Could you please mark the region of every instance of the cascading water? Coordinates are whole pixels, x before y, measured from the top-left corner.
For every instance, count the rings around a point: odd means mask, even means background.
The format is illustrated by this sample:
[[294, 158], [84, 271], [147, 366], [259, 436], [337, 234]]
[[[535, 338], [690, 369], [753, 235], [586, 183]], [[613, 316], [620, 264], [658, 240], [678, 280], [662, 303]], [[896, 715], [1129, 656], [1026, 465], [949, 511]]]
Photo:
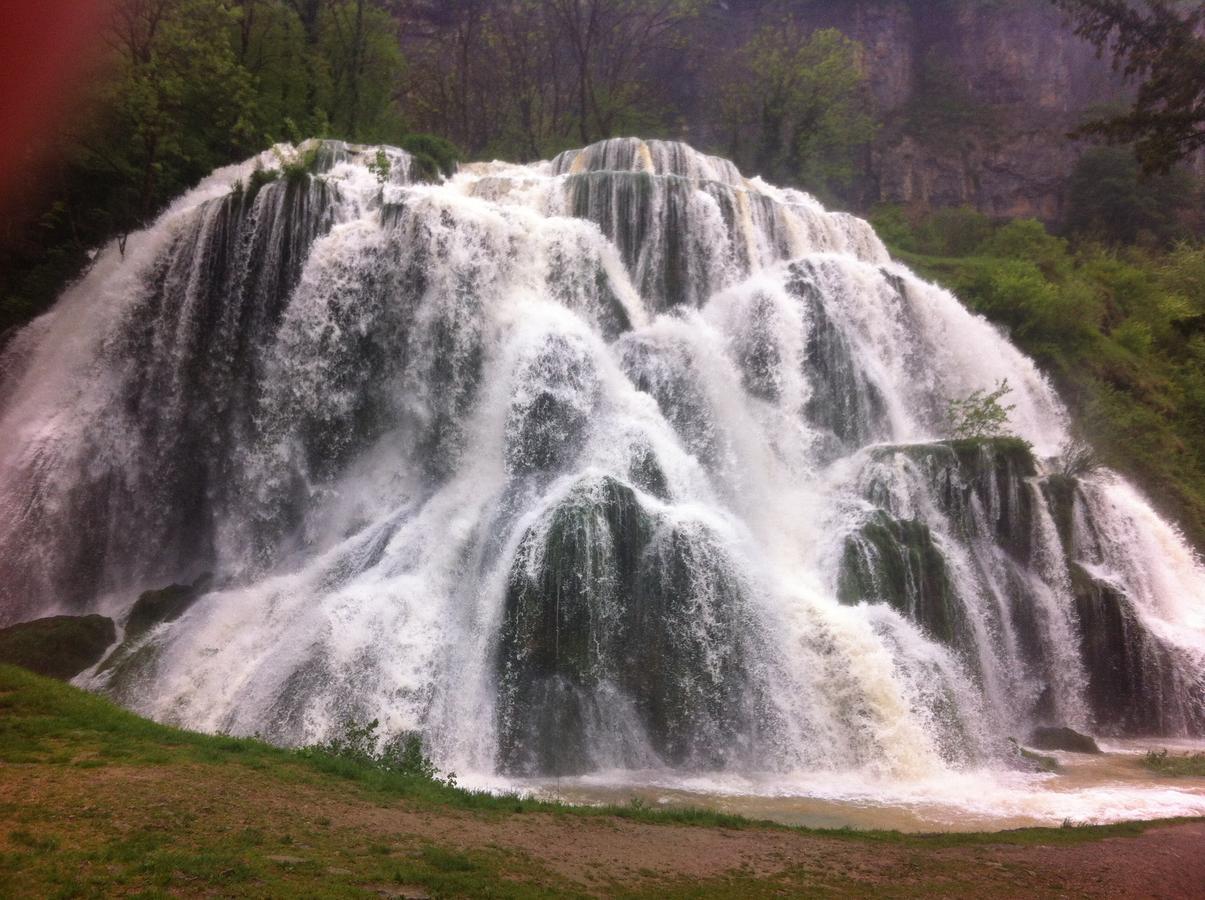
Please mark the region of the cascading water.
[[[140, 592], [178, 581], [188, 606], [172, 620], [134, 629], [83, 683], [157, 719], [298, 743], [324, 738], [349, 718], [379, 718], [385, 732], [420, 731], [438, 766], [485, 779], [630, 770], [754, 775], [831, 772], [902, 783], [1005, 762], [1008, 737], [1051, 722], [1107, 734], [1201, 735], [1205, 728], [1205, 570], [1176, 533], [1116, 474], [1059, 475], [1055, 459], [1066, 438], [1065, 410], [1037, 369], [986, 322], [891, 260], [867, 224], [678, 144], [617, 138], [534, 165], [472, 164], [439, 185], [414, 182], [406, 153], [327, 142], [282, 148], [213, 174], [119, 251], [110, 246], [52, 311], [11, 338], [0, 362], [0, 624], [58, 612], [102, 611], [122, 620]], [[942, 441], [945, 401], [1009, 379], [1013, 439]]]

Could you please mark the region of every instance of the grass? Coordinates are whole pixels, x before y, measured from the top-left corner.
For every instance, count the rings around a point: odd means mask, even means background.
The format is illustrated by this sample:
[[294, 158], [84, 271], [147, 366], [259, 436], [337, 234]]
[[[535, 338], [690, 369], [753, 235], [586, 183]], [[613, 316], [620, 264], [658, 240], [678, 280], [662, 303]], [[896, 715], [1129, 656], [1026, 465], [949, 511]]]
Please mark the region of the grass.
[[1180, 755], [1172, 755], [1165, 749], [1158, 751], [1151, 751], [1146, 754], [1143, 760], [1144, 766], [1149, 770], [1159, 775], [1175, 777], [1205, 777], [1205, 753], [1200, 753]]
[[[540, 856], [480, 840], [481, 846], [459, 846], [456, 837], [466, 827], [501, 835], [525, 822], [570, 843], [583, 827], [603, 836], [620, 827], [620, 820], [650, 825], [778, 834], [807, 834], [877, 857], [883, 853], [921, 854], [926, 850], [993, 845], [1068, 846], [1102, 838], [1140, 835], [1151, 823], [974, 834], [907, 835], [888, 831], [812, 831], [705, 810], [650, 808], [640, 803], [607, 807], [581, 807], [465, 790], [434, 779], [405, 775], [310, 749], [305, 754], [249, 739], [199, 734], [148, 721], [91, 694], [14, 667], [0, 665], [0, 896], [74, 897], [125, 894], [148, 897], [198, 893], [247, 896], [360, 896], [419, 888], [433, 896], [545, 897], [580, 896], [583, 885], [551, 869]], [[866, 888], [838, 875], [786, 864], [772, 877], [734, 871], [715, 879], [668, 879], [641, 872], [634, 884], [620, 884], [600, 870], [597, 889], [616, 896], [770, 896], [776, 893], [859, 893]], [[934, 856], [925, 866], [923, 877], [964, 877]]]

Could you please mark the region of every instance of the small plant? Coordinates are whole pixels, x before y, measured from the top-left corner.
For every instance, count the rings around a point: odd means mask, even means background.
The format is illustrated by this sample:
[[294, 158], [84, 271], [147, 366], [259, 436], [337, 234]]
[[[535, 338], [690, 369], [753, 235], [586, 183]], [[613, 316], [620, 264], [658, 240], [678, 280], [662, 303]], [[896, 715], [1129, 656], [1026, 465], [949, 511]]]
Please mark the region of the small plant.
[[299, 147], [293, 148], [286, 152], [276, 147], [272, 149], [280, 164], [280, 174], [291, 184], [304, 182], [311, 176], [316, 167], [319, 150], [319, 146], [311, 146], [304, 149]]
[[388, 181], [391, 170], [391, 163], [388, 156], [383, 148], [378, 148], [376, 152], [374, 160], [369, 163], [367, 167], [375, 176], [378, 182], [383, 185]]
[[340, 733], [324, 743], [304, 748], [300, 751], [304, 756], [319, 753], [355, 762], [375, 769], [431, 781], [442, 781], [450, 786], [455, 786], [455, 774], [450, 772], [446, 779], [441, 779], [433, 762], [424, 754], [421, 734], [414, 732], [401, 732], [381, 745], [377, 733], [379, 720], [361, 723], [349, 718], [344, 722]]
[[1158, 751], [1149, 751], [1143, 759], [1143, 765], [1149, 770], [1160, 775], [1175, 777], [1205, 777], [1205, 752], [1201, 752], [1179, 756], [1169, 754], [1166, 748]]
[[1079, 478], [1090, 474], [1101, 468], [1101, 463], [1094, 450], [1088, 443], [1076, 437], [1071, 437], [1061, 448], [1059, 454], [1059, 473], [1065, 477], [1074, 478]]
[[994, 390], [989, 393], [982, 389], [976, 390], [964, 399], [948, 401], [947, 416], [950, 430], [955, 439], [978, 439], [1005, 436], [1008, 417], [1015, 406], [1001, 403], [1002, 398], [1011, 392], [1007, 378], [999, 381]]

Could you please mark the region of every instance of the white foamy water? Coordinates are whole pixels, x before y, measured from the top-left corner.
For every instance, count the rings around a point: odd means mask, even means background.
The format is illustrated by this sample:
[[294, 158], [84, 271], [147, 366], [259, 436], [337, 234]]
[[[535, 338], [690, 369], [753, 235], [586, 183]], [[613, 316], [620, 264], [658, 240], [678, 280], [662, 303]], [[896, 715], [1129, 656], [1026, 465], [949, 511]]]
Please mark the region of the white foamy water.
[[[514, 785], [559, 775], [592, 787], [629, 783], [682, 792], [907, 809], [927, 804], [932, 821], [1103, 819], [1201, 811], [1197, 788], [1090, 783], [1012, 771], [1007, 739], [1048, 723], [1109, 735], [1193, 736], [1205, 731], [1205, 569], [1176, 532], [1118, 475], [1058, 476], [1068, 414], [1040, 371], [987, 322], [891, 260], [868, 224], [677, 144], [622, 139], [532, 165], [472, 164], [441, 184], [414, 183], [406, 154], [334, 143], [315, 145], [314, 175], [262, 176], [299, 151], [285, 147], [212, 175], [119, 251], [111, 246], [51, 312], [10, 339], [0, 364], [0, 622], [93, 609], [122, 618], [141, 591], [208, 576], [184, 615], [131, 639], [83, 682], [156, 719], [300, 744], [330, 736], [348, 719], [379, 719], [383, 736], [418, 730], [437, 764], [473, 784]], [[1007, 379], [1014, 441], [944, 444], [946, 403]]]

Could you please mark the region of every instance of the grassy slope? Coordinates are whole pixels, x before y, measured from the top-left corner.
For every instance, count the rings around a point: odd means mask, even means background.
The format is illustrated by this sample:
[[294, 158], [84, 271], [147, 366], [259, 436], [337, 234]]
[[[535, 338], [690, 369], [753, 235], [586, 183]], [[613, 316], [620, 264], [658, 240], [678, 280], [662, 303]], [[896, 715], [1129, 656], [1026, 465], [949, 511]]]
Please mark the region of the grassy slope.
[[[604, 836], [626, 828], [723, 831], [755, 842], [798, 838], [825, 842], [836, 854], [903, 855], [911, 883], [906, 893], [923, 893], [937, 882], [951, 887], [974, 875], [965, 865], [914, 852], [985, 845], [1072, 846], [1106, 837], [1140, 835], [1146, 826], [1139, 824], [1067, 829], [1032, 829], [993, 835], [907, 836], [891, 832], [809, 832], [707, 812], [664, 812], [639, 808], [575, 808], [468, 792], [420, 779], [401, 777], [323, 755], [303, 756], [256, 741], [198, 734], [151, 723], [92, 695], [12, 667], [0, 666], [0, 896], [94, 896], [115, 893], [144, 895], [216, 893], [246, 896], [359, 896], [420, 889], [434, 896], [570, 896], [583, 894], [583, 881], [559, 875], [544, 852], [525, 852], [486, 838], [469, 847], [455, 836], [476, 830], [504, 834], [532, 828], [548, 833], [538, 846], [578, 840], [583, 831]], [[863, 892], [869, 887], [850, 876], [785, 863], [774, 872], [757, 874], [745, 868], [694, 879], [647, 872], [618, 884], [603, 870], [591, 890], [635, 896], [761, 896], [783, 891]], [[386, 812], [411, 817], [401, 835], [373, 822]]]

